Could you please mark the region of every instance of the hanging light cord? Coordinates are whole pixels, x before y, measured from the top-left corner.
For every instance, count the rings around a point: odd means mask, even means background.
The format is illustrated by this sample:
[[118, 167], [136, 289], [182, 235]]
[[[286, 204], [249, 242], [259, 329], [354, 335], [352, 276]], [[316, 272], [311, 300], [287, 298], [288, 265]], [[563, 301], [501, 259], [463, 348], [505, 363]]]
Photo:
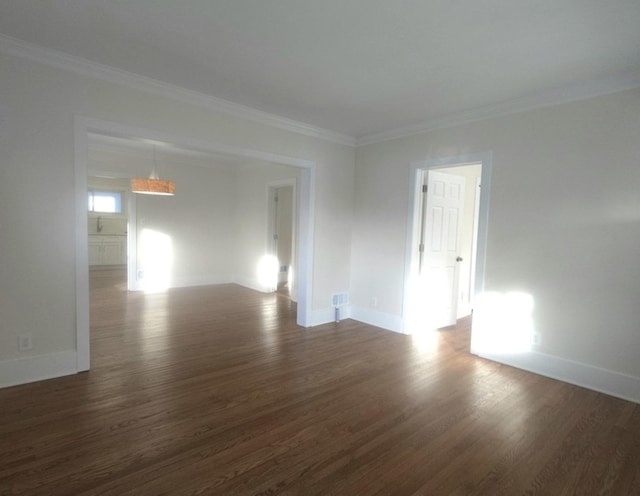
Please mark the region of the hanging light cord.
[[155, 179], [155, 180], [159, 179], [156, 168], [156, 147], [157, 146], [153, 145], [153, 167], [150, 175], [150, 179]]

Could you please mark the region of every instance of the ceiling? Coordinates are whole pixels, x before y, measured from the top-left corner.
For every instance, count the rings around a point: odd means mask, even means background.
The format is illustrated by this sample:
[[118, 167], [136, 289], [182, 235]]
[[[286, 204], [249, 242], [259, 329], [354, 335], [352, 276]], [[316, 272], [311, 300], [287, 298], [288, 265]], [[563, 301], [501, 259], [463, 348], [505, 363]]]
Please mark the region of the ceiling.
[[179, 2], [172, 0], [3, 0], [0, 4], [0, 34], [241, 105], [351, 137], [358, 143], [462, 120], [466, 120], [640, 85], [640, 0], [482, 0], [186, 0]]

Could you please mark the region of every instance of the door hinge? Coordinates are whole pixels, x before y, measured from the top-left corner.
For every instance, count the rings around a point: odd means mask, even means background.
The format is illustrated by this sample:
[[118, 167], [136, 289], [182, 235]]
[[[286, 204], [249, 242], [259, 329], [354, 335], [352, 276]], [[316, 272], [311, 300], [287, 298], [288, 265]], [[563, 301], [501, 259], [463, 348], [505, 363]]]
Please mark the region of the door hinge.
[[422, 244], [419, 244], [419, 251], [420, 253], [424, 252], [424, 244], [420, 243]]
[[422, 187], [422, 192], [425, 193], [426, 193], [428, 189], [428, 185], [424, 184]]

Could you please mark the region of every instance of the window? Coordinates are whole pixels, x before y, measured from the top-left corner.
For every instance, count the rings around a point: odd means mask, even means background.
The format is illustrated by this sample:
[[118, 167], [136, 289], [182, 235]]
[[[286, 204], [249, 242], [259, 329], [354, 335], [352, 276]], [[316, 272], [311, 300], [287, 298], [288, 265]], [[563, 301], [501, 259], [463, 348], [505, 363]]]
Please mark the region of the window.
[[88, 191], [88, 208], [89, 212], [110, 213], [122, 213], [122, 192], [97, 191]]

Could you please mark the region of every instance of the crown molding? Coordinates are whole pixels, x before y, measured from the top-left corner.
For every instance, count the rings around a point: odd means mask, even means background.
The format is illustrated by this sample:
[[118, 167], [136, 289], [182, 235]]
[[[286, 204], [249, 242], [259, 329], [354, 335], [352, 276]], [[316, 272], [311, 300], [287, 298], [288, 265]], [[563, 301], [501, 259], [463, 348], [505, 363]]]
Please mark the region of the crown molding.
[[13, 56], [20, 57], [94, 78], [125, 86], [212, 110], [265, 125], [308, 136], [349, 146], [355, 146], [356, 141], [354, 137], [276, 115], [202, 93], [166, 83], [130, 72], [101, 64], [79, 57], [0, 34], [0, 52]]
[[362, 136], [356, 140], [356, 147], [419, 134], [427, 133], [432, 131], [527, 111], [595, 97], [640, 87], [640, 71], [634, 71], [617, 74], [613, 76], [556, 88], [494, 105], [486, 106], [421, 122], [416, 124], [382, 132]]
[[551, 89], [513, 100], [427, 120], [411, 125], [362, 136], [358, 138], [272, 114], [216, 97], [108, 66], [20, 40], [0, 33], [0, 51], [6, 54], [31, 60], [91, 77], [169, 98], [268, 126], [344, 145], [357, 147], [424, 133], [483, 120], [595, 97], [640, 87], [640, 71], [627, 72], [604, 78]]

